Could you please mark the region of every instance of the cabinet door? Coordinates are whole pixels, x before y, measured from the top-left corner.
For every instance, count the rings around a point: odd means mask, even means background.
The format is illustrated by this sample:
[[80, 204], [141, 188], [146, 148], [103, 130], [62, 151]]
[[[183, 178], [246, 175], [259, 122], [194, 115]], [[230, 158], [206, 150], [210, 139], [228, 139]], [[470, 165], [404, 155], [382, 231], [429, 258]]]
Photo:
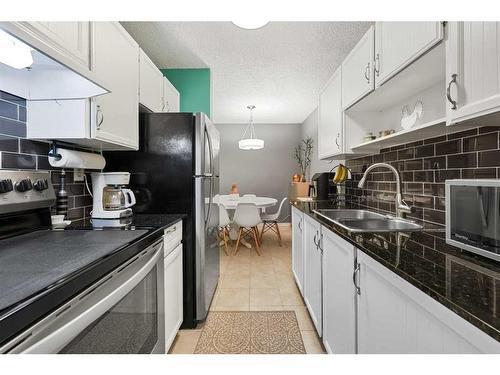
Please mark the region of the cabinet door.
[[319, 223], [307, 215], [304, 215], [304, 299], [311, 318], [319, 335], [322, 336], [322, 259], [320, 247], [316, 245], [320, 240], [321, 232]]
[[165, 289], [165, 345], [167, 352], [173, 342], [183, 320], [183, 283], [182, 250], [182, 244], [179, 244], [176, 249], [172, 252], [164, 259]]
[[377, 22], [375, 26], [375, 82], [377, 87], [382, 84], [414, 61], [443, 39], [443, 27], [441, 22]]
[[163, 111], [163, 76], [160, 71], [141, 48], [139, 58], [140, 68], [139, 79], [140, 83], [139, 92], [139, 99], [140, 103], [152, 112], [159, 112]]
[[163, 112], [180, 112], [180, 94], [167, 78], [163, 77], [163, 101], [164, 99], [163, 108]]
[[359, 277], [360, 291], [358, 298], [358, 353], [427, 353], [431, 354], [480, 353], [500, 353], [500, 343], [489, 336], [392, 272], [373, 259], [361, 252], [358, 252], [358, 261], [360, 265], [360, 273]]
[[343, 152], [343, 121], [342, 98], [342, 71], [340, 67], [333, 75], [321, 93], [319, 98], [318, 121], [318, 153], [319, 159], [327, 158]]
[[39, 34], [45, 42], [70, 57], [84, 68], [88, 69], [90, 60], [90, 22], [28, 22], [27, 26]]
[[293, 207], [292, 208], [292, 271], [298, 287], [302, 295], [304, 295], [303, 284], [304, 286], [304, 265], [303, 242], [303, 213], [299, 210]]
[[94, 22], [94, 45], [92, 70], [107, 83], [112, 93], [95, 98], [95, 108], [94, 119], [91, 132], [93, 138], [114, 143], [136, 149], [138, 148], [139, 65], [139, 46], [118, 22]]
[[356, 252], [354, 246], [350, 244], [328, 229], [322, 226], [323, 242], [323, 342], [327, 352], [331, 353], [342, 354], [356, 353], [356, 293], [353, 281], [353, 277]]
[[[448, 124], [454, 123], [498, 111], [500, 110], [500, 22], [449, 22], [448, 27], [448, 38], [446, 46], [446, 67], [449, 96], [447, 106]], [[455, 107], [451, 101], [456, 101]]]
[[348, 108], [369, 93], [374, 90], [374, 71], [373, 67], [374, 55], [374, 28], [372, 26], [353, 49], [345, 59], [342, 64], [342, 104], [344, 109]]

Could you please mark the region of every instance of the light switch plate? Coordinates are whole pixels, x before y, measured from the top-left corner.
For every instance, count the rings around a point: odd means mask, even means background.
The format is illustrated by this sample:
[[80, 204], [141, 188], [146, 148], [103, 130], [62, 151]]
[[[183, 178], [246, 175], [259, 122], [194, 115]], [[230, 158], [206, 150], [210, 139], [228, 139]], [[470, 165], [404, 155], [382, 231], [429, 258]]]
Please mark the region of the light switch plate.
[[84, 181], [84, 169], [76, 168], [74, 168], [74, 181], [77, 182]]

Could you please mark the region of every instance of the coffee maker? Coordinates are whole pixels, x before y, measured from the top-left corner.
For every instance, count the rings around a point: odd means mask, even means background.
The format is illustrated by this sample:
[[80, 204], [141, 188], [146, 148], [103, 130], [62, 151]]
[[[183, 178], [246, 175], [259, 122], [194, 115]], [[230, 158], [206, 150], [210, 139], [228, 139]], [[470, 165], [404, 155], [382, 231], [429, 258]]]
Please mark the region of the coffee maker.
[[104, 173], [91, 173], [93, 193], [93, 208], [91, 216], [93, 226], [119, 226], [124, 224], [123, 220], [131, 217], [132, 213], [131, 207], [136, 203], [135, 195], [131, 190], [125, 187], [129, 184], [130, 177], [130, 173], [126, 172], [108, 172]]

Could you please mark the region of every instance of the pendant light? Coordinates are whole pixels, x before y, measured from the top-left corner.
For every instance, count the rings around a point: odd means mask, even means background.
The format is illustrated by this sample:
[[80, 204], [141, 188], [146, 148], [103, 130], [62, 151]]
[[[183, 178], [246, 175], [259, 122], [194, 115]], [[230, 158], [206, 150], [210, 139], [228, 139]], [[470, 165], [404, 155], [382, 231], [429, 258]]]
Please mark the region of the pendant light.
[[[246, 128], [242, 138], [238, 143], [240, 149], [245, 150], [256, 150], [264, 148], [264, 140], [255, 138], [255, 133], [253, 121], [253, 111], [256, 107], [254, 105], [250, 105], [246, 107], [250, 110], [250, 118], [248, 126]], [[245, 139], [245, 137], [249, 131], [249, 137]]]

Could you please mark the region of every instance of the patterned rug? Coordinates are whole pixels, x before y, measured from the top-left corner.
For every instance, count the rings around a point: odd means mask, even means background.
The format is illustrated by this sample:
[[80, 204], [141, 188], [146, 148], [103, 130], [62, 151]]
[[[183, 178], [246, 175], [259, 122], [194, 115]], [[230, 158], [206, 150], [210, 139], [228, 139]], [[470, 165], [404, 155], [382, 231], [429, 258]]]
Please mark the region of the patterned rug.
[[294, 311], [266, 311], [244, 312], [219, 312], [211, 311], [208, 316], [195, 350], [195, 354], [306, 354], [295, 313]]

